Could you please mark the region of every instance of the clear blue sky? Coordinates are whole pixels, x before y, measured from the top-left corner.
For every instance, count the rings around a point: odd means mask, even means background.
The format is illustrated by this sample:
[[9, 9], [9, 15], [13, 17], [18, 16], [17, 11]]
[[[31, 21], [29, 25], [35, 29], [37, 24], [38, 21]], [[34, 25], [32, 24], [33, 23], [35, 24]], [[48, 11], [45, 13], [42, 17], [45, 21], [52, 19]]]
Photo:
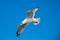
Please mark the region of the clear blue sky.
[[[60, 19], [59, 13], [60, 15], [59, 11], [60, 7], [60, 2], [59, 4], [60, 1], [58, 0], [0, 0], [0, 40], [59, 40], [60, 39], [59, 28], [59, 19], [60, 21], [59, 17]], [[23, 20], [26, 16], [27, 9], [28, 10], [32, 9], [38, 6], [39, 6], [40, 7], [38, 11], [36, 12], [36, 16], [34, 17], [39, 18], [37, 17], [41, 18], [41, 22], [37, 25], [36, 26], [32, 24], [31, 24], [27, 26], [26, 27], [25, 29], [19, 37], [16, 36], [16, 33], [18, 26], [21, 22], [22, 20], [23, 22]]]

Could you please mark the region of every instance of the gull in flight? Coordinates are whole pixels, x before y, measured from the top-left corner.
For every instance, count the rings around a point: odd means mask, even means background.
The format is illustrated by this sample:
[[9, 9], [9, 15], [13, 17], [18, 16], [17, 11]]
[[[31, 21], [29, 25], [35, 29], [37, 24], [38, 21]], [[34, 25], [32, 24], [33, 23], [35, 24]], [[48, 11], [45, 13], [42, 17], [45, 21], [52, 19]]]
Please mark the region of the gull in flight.
[[17, 36], [19, 36], [24, 28], [27, 24], [32, 23], [35, 25], [36, 25], [40, 22], [40, 18], [34, 18], [35, 14], [38, 9], [38, 8], [39, 7], [35, 8], [31, 10], [30, 9], [27, 13], [27, 18], [25, 18], [19, 26], [17, 32], [16, 31]]

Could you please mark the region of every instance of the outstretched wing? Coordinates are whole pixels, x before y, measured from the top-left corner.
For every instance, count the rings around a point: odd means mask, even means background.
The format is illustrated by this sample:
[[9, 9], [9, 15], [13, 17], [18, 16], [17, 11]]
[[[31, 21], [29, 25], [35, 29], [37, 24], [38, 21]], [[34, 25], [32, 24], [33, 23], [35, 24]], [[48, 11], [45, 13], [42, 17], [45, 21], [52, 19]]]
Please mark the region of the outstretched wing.
[[27, 12], [27, 18], [32, 18], [33, 16], [33, 10], [32, 12], [31, 10]]
[[19, 25], [17, 32], [16, 31], [17, 36], [19, 36], [23, 29], [28, 23], [26, 19], [21, 23], [23, 24]]
[[39, 8], [34, 8], [33, 10], [29, 10], [27, 13], [27, 18], [31, 18], [34, 17], [35, 13], [38, 9]]

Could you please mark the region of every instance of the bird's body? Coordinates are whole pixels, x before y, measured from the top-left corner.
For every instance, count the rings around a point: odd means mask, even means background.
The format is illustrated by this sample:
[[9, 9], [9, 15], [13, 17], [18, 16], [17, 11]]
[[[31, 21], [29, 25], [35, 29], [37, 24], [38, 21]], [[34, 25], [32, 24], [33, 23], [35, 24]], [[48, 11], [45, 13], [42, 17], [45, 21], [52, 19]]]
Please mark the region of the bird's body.
[[37, 8], [34, 9], [27, 12], [27, 18], [25, 18], [19, 26], [18, 30], [17, 31], [17, 36], [19, 36], [19, 34], [20, 34], [22, 30], [25, 26], [26, 25], [32, 22], [36, 25], [39, 23], [40, 18], [34, 18], [35, 14], [35, 12], [39, 9]]

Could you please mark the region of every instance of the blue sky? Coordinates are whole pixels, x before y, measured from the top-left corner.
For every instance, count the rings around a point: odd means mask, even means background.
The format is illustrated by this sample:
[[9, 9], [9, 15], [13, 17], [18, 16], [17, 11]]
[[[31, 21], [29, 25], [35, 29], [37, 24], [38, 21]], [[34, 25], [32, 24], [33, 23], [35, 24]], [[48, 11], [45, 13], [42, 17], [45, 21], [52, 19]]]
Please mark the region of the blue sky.
[[[59, 28], [59, 19], [60, 21], [59, 16], [60, 18], [59, 13], [60, 15], [59, 11], [60, 7], [60, 2], [59, 4], [60, 1], [58, 0], [0, 0], [0, 40], [59, 40], [60, 39]], [[41, 18], [41, 22], [37, 25], [36, 26], [32, 24], [28, 25], [27, 25], [25, 29], [19, 37], [16, 36], [16, 33], [18, 26], [21, 22], [22, 21], [23, 21], [26, 16], [26, 12], [29, 10], [35, 8], [36, 7], [39, 6], [40, 7], [38, 11], [36, 12], [36, 16], [34, 17], [39, 18]]]

